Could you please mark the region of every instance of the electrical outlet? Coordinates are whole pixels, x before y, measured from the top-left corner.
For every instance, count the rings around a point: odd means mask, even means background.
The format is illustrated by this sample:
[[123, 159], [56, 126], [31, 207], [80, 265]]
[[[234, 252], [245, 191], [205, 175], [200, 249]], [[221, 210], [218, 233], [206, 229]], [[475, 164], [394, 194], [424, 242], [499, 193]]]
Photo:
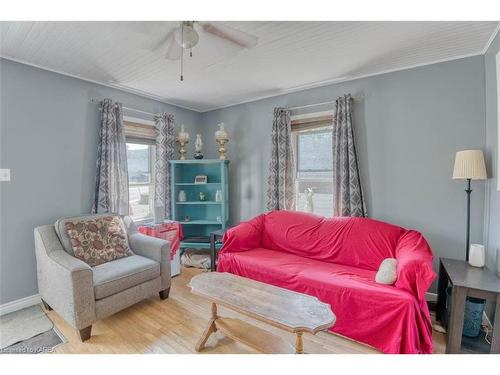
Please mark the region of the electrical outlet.
[[0, 182], [3, 181], [5, 181], [6, 182], [11, 180], [10, 171], [10, 169], [0, 169]]

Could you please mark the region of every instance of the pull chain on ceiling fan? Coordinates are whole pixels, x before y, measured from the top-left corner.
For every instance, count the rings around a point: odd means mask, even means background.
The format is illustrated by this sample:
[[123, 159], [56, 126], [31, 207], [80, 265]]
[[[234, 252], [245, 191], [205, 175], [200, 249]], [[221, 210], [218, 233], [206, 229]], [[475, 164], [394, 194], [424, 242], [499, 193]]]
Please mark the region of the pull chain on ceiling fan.
[[182, 47], [180, 59], [180, 81], [183, 81], [183, 74], [184, 54], [184, 50], [190, 49], [190, 57], [193, 56], [192, 52], [192, 48], [198, 43], [199, 39], [198, 33], [193, 29], [194, 21], [186, 21], [181, 23], [181, 26], [174, 31], [174, 36], [176, 43]]
[[189, 50], [189, 56], [193, 57], [192, 49], [199, 43], [199, 34], [195, 27], [196, 24], [200, 32], [205, 32], [214, 36], [220, 38], [244, 48], [251, 48], [257, 45], [258, 39], [256, 36], [247, 33], [222, 24], [216, 24], [209, 22], [187, 21], [182, 21], [180, 26], [169, 32], [153, 50], [157, 50], [166, 45], [167, 48], [165, 58], [171, 60], [176, 60], [180, 59], [180, 81], [183, 81], [184, 55], [184, 50]]

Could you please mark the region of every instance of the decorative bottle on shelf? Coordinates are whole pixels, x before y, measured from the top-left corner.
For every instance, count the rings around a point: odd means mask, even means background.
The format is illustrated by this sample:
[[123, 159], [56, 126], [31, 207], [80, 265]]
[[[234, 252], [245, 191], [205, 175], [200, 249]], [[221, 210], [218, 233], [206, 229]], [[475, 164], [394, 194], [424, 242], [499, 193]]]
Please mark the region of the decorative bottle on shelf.
[[221, 190], [217, 190], [215, 196], [215, 201], [217, 202], [221, 202], [222, 200], [222, 192]]
[[195, 145], [195, 151], [194, 158], [197, 159], [203, 159], [204, 156], [202, 152], [203, 144], [202, 137], [201, 139], [201, 134], [197, 134], [196, 136]]
[[180, 190], [178, 194], [178, 201], [181, 202], [186, 202], [187, 199], [186, 194], [184, 190]]

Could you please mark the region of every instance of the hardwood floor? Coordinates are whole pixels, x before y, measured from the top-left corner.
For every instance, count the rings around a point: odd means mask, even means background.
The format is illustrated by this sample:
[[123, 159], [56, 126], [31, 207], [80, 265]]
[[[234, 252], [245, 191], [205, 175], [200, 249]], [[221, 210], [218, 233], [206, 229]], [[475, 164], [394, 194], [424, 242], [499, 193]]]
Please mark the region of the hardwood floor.
[[[173, 278], [169, 299], [162, 300], [155, 296], [96, 323], [92, 330], [92, 337], [84, 343], [80, 343], [76, 331], [53, 311], [46, 312], [69, 342], [54, 349], [56, 353], [195, 353], [195, 345], [206, 327], [210, 315], [211, 303], [191, 293], [187, 284], [192, 277], [202, 271], [191, 268], [183, 268], [181, 275]], [[379, 353], [375, 349], [340, 336], [325, 332], [320, 332], [315, 336], [304, 334], [304, 352], [309, 353], [352, 354]], [[256, 351], [227, 337], [219, 331], [210, 336], [203, 353], [256, 353]], [[234, 313], [221, 307], [218, 313], [230, 317], [237, 317], [256, 326], [264, 329], [292, 343], [295, 339], [294, 335]], [[433, 331], [435, 352], [444, 353], [445, 335]]]

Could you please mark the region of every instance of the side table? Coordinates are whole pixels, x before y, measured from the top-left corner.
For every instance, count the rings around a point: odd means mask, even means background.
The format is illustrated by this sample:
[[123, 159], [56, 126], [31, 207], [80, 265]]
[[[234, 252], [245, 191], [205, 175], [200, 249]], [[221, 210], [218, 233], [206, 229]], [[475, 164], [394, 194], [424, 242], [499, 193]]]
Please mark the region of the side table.
[[449, 281], [452, 287], [452, 302], [448, 327], [446, 353], [460, 353], [461, 348], [465, 303], [468, 296], [494, 301], [496, 304], [490, 353], [500, 353], [500, 279], [491, 271], [487, 268], [479, 268], [470, 266], [466, 261], [442, 258], [440, 260], [438, 286], [438, 296], [436, 318], [442, 321], [446, 306], [446, 290]]
[[211, 270], [212, 272], [216, 271], [217, 253], [218, 250], [222, 247], [220, 241], [220, 240], [223, 236], [225, 232], [226, 231], [222, 229], [220, 230], [214, 231], [210, 233], [210, 252], [211, 266]]
[[167, 221], [167, 220], [162, 223], [152, 223], [139, 226], [138, 231], [143, 234], [154, 237], [166, 240], [170, 242], [170, 250], [171, 272], [172, 277], [179, 275], [181, 270], [180, 267], [180, 242], [183, 236], [182, 227], [177, 221]]

